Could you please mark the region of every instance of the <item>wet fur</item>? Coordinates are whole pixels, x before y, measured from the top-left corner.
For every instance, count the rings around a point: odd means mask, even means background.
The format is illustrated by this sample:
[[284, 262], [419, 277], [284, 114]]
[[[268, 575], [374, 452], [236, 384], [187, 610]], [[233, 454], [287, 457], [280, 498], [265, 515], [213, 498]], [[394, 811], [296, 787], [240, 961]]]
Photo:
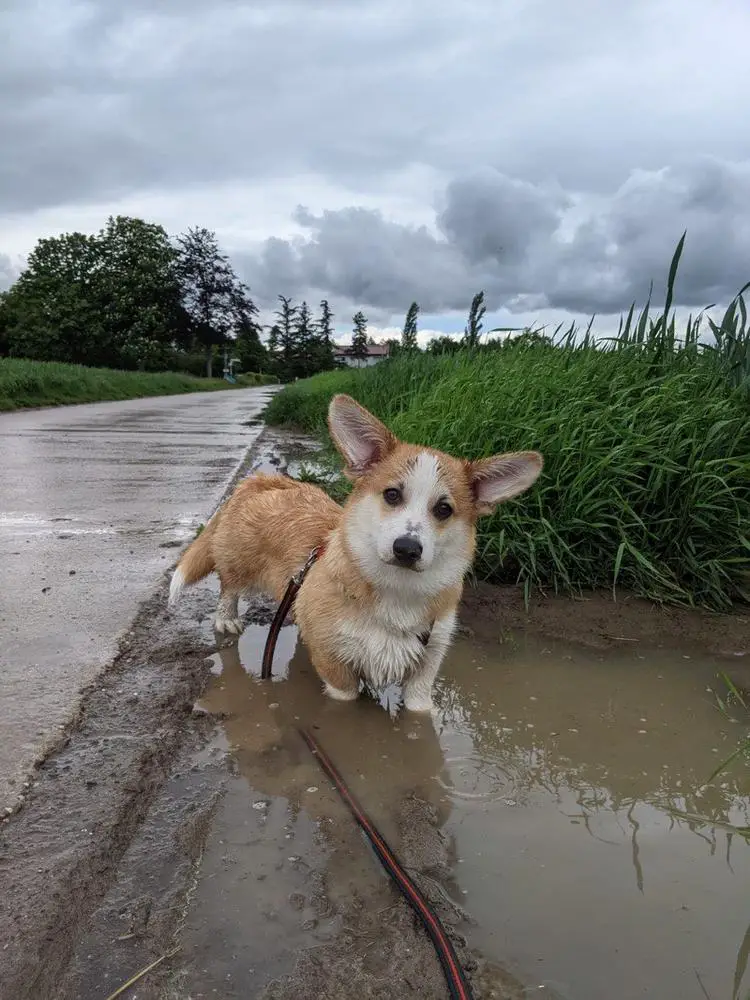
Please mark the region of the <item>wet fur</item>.
[[[405, 708], [425, 712], [432, 707], [432, 686], [453, 635], [465, 575], [474, 557], [476, 518], [495, 509], [495, 504], [528, 488], [541, 472], [542, 457], [531, 451], [470, 463], [428, 448], [402, 443], [379, 421], [347, 396], [336, 396], [330, 404], [329, 423], [332, 438], [343, 457], [355, 487], [343, 508], [316, 486], [277, 475], [254, 474], [243, 481], [184, 554], [173, 576], [169, 603], [175, 604], [182, 589], [215, 570], [222, 586], [215, 623], [218, 632], [240, 633], [238, 598], [253, 592], [265, 592], [280, 601], [291, 577], [304, 565], [312, 549], [324, 543], [325, 551], [311, 569], [297, 597], [293, 615], [327, 695], [339, 700], [354, 700], [362, 678], [378, 689], [391, 682], [403, 684]], [[423, 553], [411, 569], [394, 564], [393, 541], [406, 536], [418, 541]], [[442, 520], [434, 514], [440, 501], [450, 504], [452, 515]], [[395, 505], [387, 503], [383, 492], [397, 488], [403, 501]], [[432, 627], [426, 648], [418, 638]]]

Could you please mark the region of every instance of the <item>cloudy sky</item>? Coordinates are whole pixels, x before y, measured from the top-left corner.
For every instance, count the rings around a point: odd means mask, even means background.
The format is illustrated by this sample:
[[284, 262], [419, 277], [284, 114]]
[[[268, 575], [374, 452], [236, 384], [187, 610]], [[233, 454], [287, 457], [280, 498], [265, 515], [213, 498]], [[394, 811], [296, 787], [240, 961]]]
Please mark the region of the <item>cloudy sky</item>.
[[214, 228], [261, 305], [272, 306], [277, 293], [332, 302], [344, 329], [358, 307], [381, 329], [399, 325], [411, 300], [420, 301], [424, 329], [458, 331], [474, 291], [485, 289], [492, 322], [507, 325], [617, 312], [644, 298], [652, 278], [661, 289], [672, 251], [683, 230], [689, 231], [677, 299], [685, 309], [728, 300], [750, 276], [750, 128], [748, 124], [750, 5], [746, 0], [565, 0], [104, 0], [0, 0], [0, 287], [8, 284], [38, 237], [73, 229], [96, 230], [112, 212], [137, 214], [163, 224], [173, 234], [195, 224]]

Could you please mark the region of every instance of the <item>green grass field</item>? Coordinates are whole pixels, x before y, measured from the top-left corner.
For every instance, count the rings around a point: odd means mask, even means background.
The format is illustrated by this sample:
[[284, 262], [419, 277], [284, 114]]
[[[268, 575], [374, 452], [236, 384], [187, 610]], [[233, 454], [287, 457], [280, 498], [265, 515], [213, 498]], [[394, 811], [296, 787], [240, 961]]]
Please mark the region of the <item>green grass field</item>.
[[324, 436], [327, 402], [336, 391], [349, 393], [391, 426], [405, 440], [437, 447], [460, 457], [477, 458], [503, 451], [534, 448], [545, 454], [545, 469], [538, 484], [526, 495], [503, 505], [493, 517], [481, 521], [475, 570], [480, 578], [496, 582], [520, 582], [529, 594], [536, 589], [570, 593], [590, 588], [617, 587], [657, 600], [725, 609], [750, 599], [750, 343], [742, 300], [712, 333], [714, 341], [704, 349], [694, 323], [677, 338], [667, 302], [667, 310], [658, 317], [625, 320], [618, 341], [604, 349], [590, 338], [564, 337], [558, 344], [488, 348], [440, 356], [420, 355], [388, 361], [368, 370], [331, 372], [288, 386], [272, 400], [266, 416], [269, 423], [291, 423]]
[[[200, 391], [223, 390], [232, 387], [222, 379], [203, 379], [177, 373], [150, 373], [121, 371], [57, 363], [0, 358], [0, 411], [9, 411], [21, 408], [117, 400]], [[259, 375], [244, 375], [239, 378], [236, 388], [264, 384], [272, 379]]]

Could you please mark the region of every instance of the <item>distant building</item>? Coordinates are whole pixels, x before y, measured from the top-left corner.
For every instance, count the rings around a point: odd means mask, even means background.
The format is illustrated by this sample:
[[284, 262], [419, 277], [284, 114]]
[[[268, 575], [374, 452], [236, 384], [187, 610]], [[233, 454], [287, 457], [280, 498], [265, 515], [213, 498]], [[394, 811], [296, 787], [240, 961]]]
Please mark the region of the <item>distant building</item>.
[[334, 358], [337, 363], [341, 363], [351, 367], [369, 367], [376, 364], [385, 359], [389, 356], [389, 346], [386, 344], [367, 344], [367, 358], [360, 358], [353, 356], [351, 346], [347, 345], [346, 346], [334, 345]]

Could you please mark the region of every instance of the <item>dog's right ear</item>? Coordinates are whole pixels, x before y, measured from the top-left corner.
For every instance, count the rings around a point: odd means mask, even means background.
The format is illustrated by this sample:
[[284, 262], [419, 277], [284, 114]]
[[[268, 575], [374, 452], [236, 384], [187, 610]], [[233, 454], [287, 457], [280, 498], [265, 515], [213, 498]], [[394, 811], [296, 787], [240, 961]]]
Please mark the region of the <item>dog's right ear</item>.
[[395, 448], [398, 439], [375, 417], [348, 395], [338, 394], [331, 399], [328, 415], [328, 426], [334, 444], [346, 462], [346, 474], [353, 479], [364, 474], [381, 461]]

